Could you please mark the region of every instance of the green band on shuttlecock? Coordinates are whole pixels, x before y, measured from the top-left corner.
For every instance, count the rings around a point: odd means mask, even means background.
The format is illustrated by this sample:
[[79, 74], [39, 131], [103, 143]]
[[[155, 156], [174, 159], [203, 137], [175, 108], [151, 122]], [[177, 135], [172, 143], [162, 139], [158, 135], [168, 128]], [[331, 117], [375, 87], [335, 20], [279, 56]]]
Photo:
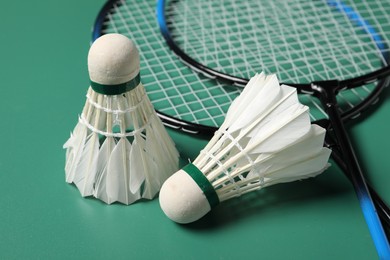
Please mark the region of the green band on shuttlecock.
[[212, 208], [219, 204], [219, 198], [215, 190], [209, 181], [203, 174], [195, 165], [190, 163], [183, 168], [182, 168], [186, 173], [192, 177], [192, 178], [197, 184], [201, 189], [205, 195], [209, 203], [211, 208]]
[[98, 83], [91, 81], [90, 82], [92, 88], [95, 92], [106, 95], [119, 95], [126, 92], [131, 90], [138, 86], [140, 82], [140, 74], [138, 74], [135, 78], [127, 82], [119, 84], [113, 85], [106, 85]]

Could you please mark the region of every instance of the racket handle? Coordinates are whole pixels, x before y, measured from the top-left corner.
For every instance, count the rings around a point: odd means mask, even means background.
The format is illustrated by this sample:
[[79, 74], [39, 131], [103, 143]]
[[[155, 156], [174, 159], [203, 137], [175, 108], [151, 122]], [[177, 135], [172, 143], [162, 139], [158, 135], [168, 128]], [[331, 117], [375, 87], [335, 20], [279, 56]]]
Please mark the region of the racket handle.
[[327, 113], [336, 139], [345, 162], [347, 171], [349, 174], [356, 193], [360, 203], [361, 208], [378, 254], [381, 259], [390, 259], [390, 246], [382, 225], [380, 221], [365, 180], [362, 170], [358, 163], [357, 157], [353, 149], [352, 144], [348, 136], [339, 112], [336, 96], [339, 84], [339, 81], [324, 81], [320, 82], [312, 82], [312, 88], [318, 98], [319, 97]]

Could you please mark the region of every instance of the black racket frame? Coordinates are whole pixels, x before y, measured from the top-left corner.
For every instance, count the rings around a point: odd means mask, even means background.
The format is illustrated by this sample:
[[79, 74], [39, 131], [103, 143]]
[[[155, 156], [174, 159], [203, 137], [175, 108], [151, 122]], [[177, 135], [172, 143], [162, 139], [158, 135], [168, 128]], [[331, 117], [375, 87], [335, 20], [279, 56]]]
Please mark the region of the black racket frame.
[[[338, 81], [334, 80], [318, 82], [314, 82], [307, 84], [281, 83], [297, 88], [298, 93], [311, 94], [320, 99], [329, 116], [330, 120], [326, 119], [319, 120], [311, 123], [320, 125], [327, 129], [327, 133], [324, 145], [332, 149], [332, 157], [356, 188], [357, 187], [368, 189], [373, 200], [379, 216], [389, 233], [390, 231], [390, 210], [388, 206], [380, 197], [372, 186], [367, 183], [358, 163], [350, 141], [346, 133], [344, 124], [354, 118], [358, 117], [362, 112], [367, 110], [373, 104], [375, 104], [384, 88], [389, 85], [390, 65], [359, 77]], [[163, 32], [162, 34], [168, 46], [178, 57], [181, 61], [194, 70], [210, 78], [223, 82], [225, 84], [243, 88], [249, 80], [220, 72], [206, 66], [198, 62], [189, 56], [176, 45], [169, 33]], [[375, 88], [365, 100], [353, 108], [341, 114], [339, 112], [336, 97], [340, 90], [353, 88], [377, 82]], [[180, 119], [155, 110], [165, 126], [193, 135], [212, 136], [217, 129], [217, 127], [198, 124]], [[94, 23], [92, 35], [92, 41], [101, 36], [104, 29], [104, 22], [108, 13], [116, 3], [120, 4], [118, 0], [108, 0], [100, 11]]]

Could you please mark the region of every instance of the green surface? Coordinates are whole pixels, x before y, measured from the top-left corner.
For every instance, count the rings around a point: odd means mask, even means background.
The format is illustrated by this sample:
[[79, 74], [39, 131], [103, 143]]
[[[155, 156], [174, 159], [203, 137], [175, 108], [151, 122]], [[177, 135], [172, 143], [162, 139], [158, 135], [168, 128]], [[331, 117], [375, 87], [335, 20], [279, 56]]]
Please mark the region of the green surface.
[[[104, 1], [46, 1], [0, 3], [0, 12], [2, 19], [0, 75], [2, 90], [0, 106], [1, 110], [0, 203], [0, 259], [242, 259], [376, 259], [377, 255], [353, 190], [336, 166], [332, 166], [327, 172], [315, 179], [272, 187], [222, 204], [200, 221], [190, 225], [178, 225], [167, 219], [160, 209], [157, 199], [128, 206], [117, 204], [108, 206], [98, 200], [81, 198], [76, 187], [65, 183], [64, 172], [65, 152], [62, 148], [75, 124], [83, 106], [89, 81], [87, 72], [86, 61], [94, 18]], [[388, 148], [390, 127], [388, 123], [390, 109], [388, 91], [379, 109], [362, 123], [352, 125], [352, 137], [358, 144], [358, 154], [364, 157], [362, 161], [363, 167], [370, 170], [369, 177], [382, 195], [389, 202], [390, 165]], [[207, 142], [170, 131], [185, 161], [188, 157], [192, 159]]]

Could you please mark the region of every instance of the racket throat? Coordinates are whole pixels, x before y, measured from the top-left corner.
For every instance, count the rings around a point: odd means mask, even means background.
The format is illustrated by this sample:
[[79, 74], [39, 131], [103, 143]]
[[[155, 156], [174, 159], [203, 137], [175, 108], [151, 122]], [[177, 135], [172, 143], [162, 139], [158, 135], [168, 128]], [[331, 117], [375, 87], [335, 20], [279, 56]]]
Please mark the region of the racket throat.
[[352, 175], [362, 174], [362, 171], [360, 167], [351, 142], [348, 136], [341, 116], [336, 97], [339, 89], [339, 81], [335, 80], [330, 81], [321, 81], [313, 82], [311, 86], [315, 94], [315, 96], [319, 98], [329, 118], [330, 124], [328, 127], [332, 128], [332, 131], [337, 141], [340, 150], [345, 161], [347, 165], [348, 173]]
[[337, 109], [337, 103], [336, 96], [338, 93], [339, 88], [340, 90], [340, 81], [336, 80], [328, 80], [326, 81], [316, 81], [311, 83], [311, 88], [314, 93], [315, 96], [321, 100], [321, 102], [325, 109], [327, 109], [329, 105], [331, 107], [336, 106]]

